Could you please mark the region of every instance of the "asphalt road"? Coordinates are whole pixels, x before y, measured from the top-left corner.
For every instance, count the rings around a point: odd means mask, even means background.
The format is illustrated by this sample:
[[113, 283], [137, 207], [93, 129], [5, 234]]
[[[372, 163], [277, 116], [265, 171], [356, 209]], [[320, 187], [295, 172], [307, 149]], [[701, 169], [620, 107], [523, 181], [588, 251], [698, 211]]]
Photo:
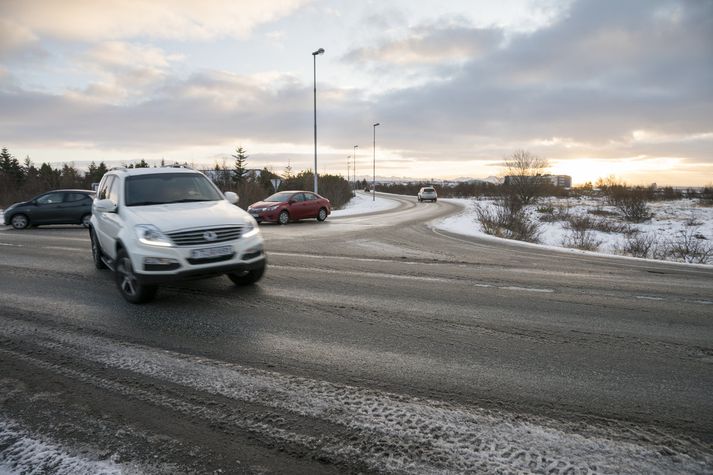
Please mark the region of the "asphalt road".
[[434, 473], [454, 472], [619, 473], [713, 473], [713, 268], [560, 252], [451, 235], [431, 229], [430, 221], [460, 210], [454, 203], [417, 203], [415, 198], [395, 197], [400, 207], [376, 214], [263, 226], [269, 262], [265, 278], [254, 288], [235, 288], [226, 277], [162, 287], [155, 302], [140, 307], [126, 303], [115, 289], [111, 273], [93, 269], [87, 232], [77, 227], [43, 227], [20, 232], [0, 227], [0, 472], [40, 467], [47, 473], [320, 473], [371, 472]]

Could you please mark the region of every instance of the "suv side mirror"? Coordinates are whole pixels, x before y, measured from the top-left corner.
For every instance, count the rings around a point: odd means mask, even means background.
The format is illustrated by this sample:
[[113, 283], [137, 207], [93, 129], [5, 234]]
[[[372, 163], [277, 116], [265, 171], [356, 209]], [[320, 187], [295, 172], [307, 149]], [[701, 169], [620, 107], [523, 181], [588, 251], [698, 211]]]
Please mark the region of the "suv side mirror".
[[93, 205], [93, 209], [99, 212], [106, 213], [111, 213], [116, 212], [117, 207], [115, 203], [109, 199], [104, 199], [96, 201]]
[[235, 193], [233, 192], [225, 192], [224, 195], [227, 200], [232, 204], [237, 204], [239, 200], [239, 196]]

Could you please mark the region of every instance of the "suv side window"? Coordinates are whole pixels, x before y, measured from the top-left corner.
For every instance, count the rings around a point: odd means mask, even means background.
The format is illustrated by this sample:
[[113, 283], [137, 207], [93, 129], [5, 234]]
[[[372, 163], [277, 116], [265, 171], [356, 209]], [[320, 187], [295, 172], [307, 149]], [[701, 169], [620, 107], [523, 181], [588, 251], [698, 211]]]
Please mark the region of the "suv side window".
[[108, 195], [108, 191], [109, 187], [114, 179], [114, 176], [110, 175], [104, 178], [100, 184], [96, 196], [98, 200], [106, 199]]
[[119, 185], [120, 181], [118, 178], [114, 178], [111, 183], [108, 189], [107, 198], [112, 201], [117, 206], [119, 202]]

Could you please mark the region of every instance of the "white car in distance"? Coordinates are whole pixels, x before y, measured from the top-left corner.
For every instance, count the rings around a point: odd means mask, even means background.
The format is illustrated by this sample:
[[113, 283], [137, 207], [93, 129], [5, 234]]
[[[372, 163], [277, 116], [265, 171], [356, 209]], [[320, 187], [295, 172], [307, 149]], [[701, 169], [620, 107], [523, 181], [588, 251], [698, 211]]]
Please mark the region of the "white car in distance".
[[131, 303], [143, 303], [154, 299], [159, 284], [182, 280], [226, 275], [237, 285], [255, 284], [263, 275], [267, 260], [263, 248], [263, 238], [254, 218], [237, 206], [238, 196], [231, 192], [222, 193], [203, 173], [187, 168], [162, 167], [162, 168], [115, 169], [106, 173], [99, 184], [93, 204], [89, 230], [94, 264], [98, 269], [109, 268], [114, 271], [118, 289], [124, 298]]
[[417, 196], [419, 202], [428, 201], [437, 202], [437, 195], [436, 190], [432, 187], [423, 187], [419, 191]]

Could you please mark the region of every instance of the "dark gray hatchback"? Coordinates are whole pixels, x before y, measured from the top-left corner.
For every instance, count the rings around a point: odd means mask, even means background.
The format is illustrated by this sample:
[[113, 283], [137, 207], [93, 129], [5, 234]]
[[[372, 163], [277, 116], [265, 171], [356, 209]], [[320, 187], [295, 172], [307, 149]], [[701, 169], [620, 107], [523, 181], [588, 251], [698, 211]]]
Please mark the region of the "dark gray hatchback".
[[54, 190], [39, 195], [28, 201], [13, 204], [4, 211], [4, 223], [12, 226], [16, 229], [24, 229], [31, 226], [57, 224], [77, 224], [88, 227], [91, 216], [91, 207], [95, 195], [93, 191], [69, 189], [70, 190]]

